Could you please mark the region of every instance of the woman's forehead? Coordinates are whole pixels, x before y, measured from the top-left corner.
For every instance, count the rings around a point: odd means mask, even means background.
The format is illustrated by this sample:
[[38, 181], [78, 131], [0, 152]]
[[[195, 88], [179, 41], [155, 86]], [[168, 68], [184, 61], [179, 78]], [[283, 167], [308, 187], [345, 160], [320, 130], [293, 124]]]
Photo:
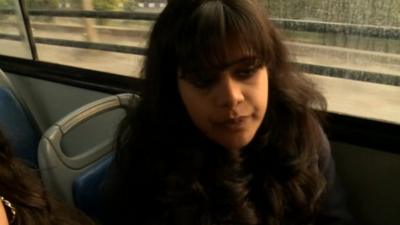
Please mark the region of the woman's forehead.
[[221, 61], [219, 65], [209, 66], [211, 65], [203, 66], [200, 65], [194, 68], [186, 69], [181, 66], [178, 69], [178, 73], [182, 75], [182, 74], [195, 73], [209, 72], [210, 73], [217, 74], [223, 71], [227, 70], [231, 70], [239, 67], [246, 66], [250, 66], [258, 62], [260, 62], [260, 58], [250, 55], [237, 55], [236, 57], [232, 57], [223, 62], [222, 63]]
[[224, 69], [232, 67], [239, 65], [244, 65], [251, 64], [258, 60], [258, 57], [253, 55], [247, 54], [243, 54], [241, 55], [237, 55], [227, 60], [224, 64]]
[[228, 42], [216, 44], [215, 46], [208, 49], [203, 49], [199, 51], [195, 51], [191, 54], [199, 54], [192, 57], [190, 57], [189, 60], [193, 60], [193, 63], [198, 65], [202, 67], [224, 67], [230, 65], [239, 63], [245, 60], [257, 58], [260, 54], [259, 51], [255, 50], [253, 46], [249, 43], [245, 44], [239, 42]]

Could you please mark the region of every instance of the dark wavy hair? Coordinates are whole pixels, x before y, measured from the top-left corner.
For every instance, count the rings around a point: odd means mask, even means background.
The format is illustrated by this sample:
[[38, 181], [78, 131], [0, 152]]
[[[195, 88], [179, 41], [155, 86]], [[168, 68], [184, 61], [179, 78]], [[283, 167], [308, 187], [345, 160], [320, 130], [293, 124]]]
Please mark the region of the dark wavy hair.
[[[318, 166], [318, 156], [323, 144], [324, 135], [320, 126], [320, 115], [326, 108], [325, 100], [310, 81], [295, 69], [289, 61], [289, 55], [278, 32], [272, 25], [262, 7], [252, 0], [171, 0], [159, 17], [153, 28], [142, 73], [145, 78], [145, 86], [141, 101], [121, 123], [116, 143], [116, 155], [112, 177], [108, 191], [114, 204], [125, 205], [129, 202], [130, 207], [124, 209], [118, 208], [119, 218], [123, 211], [129, 215], [128, 220], [136, 224], [267, 224], [271, 225], [292, 224], [307, 224], [315, 217], [326, 182]], [[223, 68], [233, 47], [244, 53], [254, 55], [265, 63], [269, 76], [269, 104], [264, 120], [251, 143], [236, 155], [207, 139], [192, 123], [179, 96], [177, 85], [178, 69], [187, 72]]]
[[0, 130], [0, 195], [10, 202], [16, 210], [16, 216], [14, 222], [10, 225], [78, 225], [80, 224], [91, 225], [95, 223], [81, 212], [58, 201], [48, 195], [39, 177], [38, 171], [29, 167], [22, 161], [14, 157], [11, 149], [2, 132]]

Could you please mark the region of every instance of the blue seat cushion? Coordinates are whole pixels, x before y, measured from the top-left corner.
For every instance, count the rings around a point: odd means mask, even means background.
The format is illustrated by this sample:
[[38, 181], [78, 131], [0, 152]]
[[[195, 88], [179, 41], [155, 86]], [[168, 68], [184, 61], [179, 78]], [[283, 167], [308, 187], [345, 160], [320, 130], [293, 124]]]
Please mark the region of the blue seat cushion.
[[29, 118], [19, 102], [8, 88], [0, 86], [0, 128], [9, 142], [14, 151], [16, 156], [26, 161], [29, 165], [37, 168], [38, 164], [37, 157], [37, 151], [38, 145], [40, 138], [40, 132], [34, 128], [32, 121], [29, 120]]
[[104, 209], [101, 198], [101, 191], [108, 169], [111, 164], [114, 154], [109, 154], [101, 159], [74, 179], [73, 192], [75, 204], [77, 207], [93, 218], [97, 219], [102, 218], [102, 210]]

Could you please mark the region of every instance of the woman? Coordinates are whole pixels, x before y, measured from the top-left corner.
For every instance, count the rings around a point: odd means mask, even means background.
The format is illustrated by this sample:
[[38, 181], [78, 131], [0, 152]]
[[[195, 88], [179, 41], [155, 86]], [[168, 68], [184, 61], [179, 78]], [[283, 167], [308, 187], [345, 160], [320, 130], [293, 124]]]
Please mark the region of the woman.
[[91, 220], [82, 213], [77, 210], [67, 207], [60, 202], [48, 197], [40, 180], [36, 171], [27, 166], [21, 161], [13, 157], [12, 152], [4, 136], [0, 130], [0, 224], [21, 225], [89, 225], [94, 224]]
[[314, 88], [312, 83], [294, 70], [289, 62], [287, 51], [281, 39], [260, 6], [254, 0], [171, 0], [156, 22], [151, 34], [143, 71], [146, 82], [142, 100], [135, 110], [129, 113], [121, 125], [116, 145], [117, 152], [113, 170], [107, 191], [110, 202], [110, 224], [122, 224], [125, 219], [131, 224], [149, 225], [172, 224], [266, 224], [271, 225], [294, 224], [344, 224], [348, 217], [344, 207], [341, 192], [336, 192], [334, 169], [328, 142], [320, 126], [320, 111], [325, 110], [325, 100]]

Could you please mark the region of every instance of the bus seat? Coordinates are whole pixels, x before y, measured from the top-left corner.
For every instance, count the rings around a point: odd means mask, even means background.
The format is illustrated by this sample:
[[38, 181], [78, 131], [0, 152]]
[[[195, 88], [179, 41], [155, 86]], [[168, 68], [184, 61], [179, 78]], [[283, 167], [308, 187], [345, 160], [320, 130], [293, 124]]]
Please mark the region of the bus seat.
[[373, 149], [340, 142], [331, 142], [332, 146], [332, 152], [335, 159], [337, 172], [340, 177], [343, 184], [347, 191], [349, 210], [357, 223], [355, 224], [364, 225], [400, 225], [400, 199], [399, 195], [400, 191], [400, 160], [400, 154], [382, 151], [377, 149]]
[[36, 168], [38, 167], [37, 154], [38, 143], [41, 135], [33, 117], [15, 88], [4, 72], [0, 68], [0, 128], [10, 143], [10, 144], [14, 150], [16, 157], [20, 158], [30, 166]]
[[[96, 213], [99, 209], [100, 201], [98, 197], [100, 186], [110, 163], [112, 159], [112, 149], [113, 135], [110, 135], [92, 147], [81, 150], [77, 153], [71, 154], [68, 149], [62, 142], [68, 135], [88, 121], [96, 121], [96, 117], [100, 116], [108, 112], [127, 109], [131, 102], [134, 104], [138, 101], [139, 97], [131, 94], [120, 94], [103, 98], [83, 106], [67, 115], [48, 129], [42, 137], [39, 144], [38, 157], [40, 170], [44, 184], [50, 193], [72, 205], [74, 205], [81, 209], [90, 216], [96, 217]], [[78, 132], [78, 140], [76, 145], [84, 145], [82, 142], [94, 133], [94, 129], [100, 129], [100, 127], [110, 130], [111, 124], [100, 124], [96, 122], [96, 127], [88, 132]], [[117, 118], [111, 118], [115, 121]]]
[[104, 179], [106, 176], [108, 169], [111, 164], [114, 154], [108, 154], [107, 156], [97, 162], [91, 167], [86, 170], [76, 177], [73, 184], [73, 193], [75, 205], [80, 209], [93, 218], [100, 219], [100, 215], [102, 215], [103, 210], [100, 198], [101, 194], [101, 189]]

